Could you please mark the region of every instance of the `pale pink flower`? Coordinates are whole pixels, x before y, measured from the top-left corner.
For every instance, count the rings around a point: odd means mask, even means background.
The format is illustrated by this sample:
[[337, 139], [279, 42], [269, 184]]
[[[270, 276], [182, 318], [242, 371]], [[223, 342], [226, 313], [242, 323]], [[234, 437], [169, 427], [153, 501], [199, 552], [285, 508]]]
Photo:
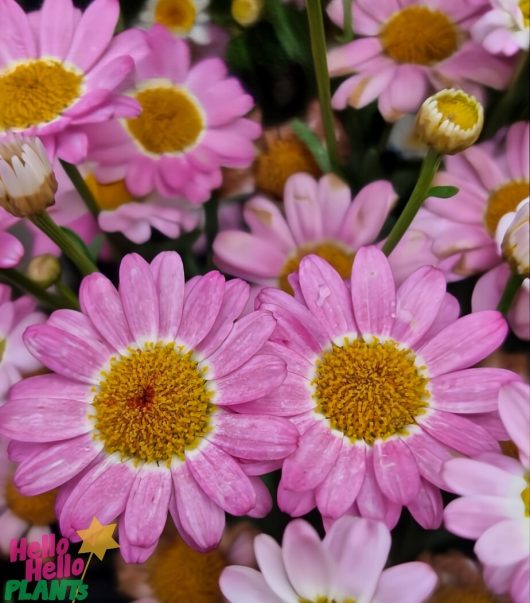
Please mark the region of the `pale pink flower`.
[[260, 571], [245, 567], [233, 566], [225, 569], [220, 578], [221, 590], [230, 603], [297, 603], [301, 601], [332, 601], [338, 603], [397, 603], [423, 603], [434, 589], [437, 579], [435, 572], [426, 564], [421, 562], [411, 562], [384, 569], [390, 549], [391, 537], [388, 528], [382, 523], [369, 519], [345, 517], [335, 523], [322, 542], [313, 527], [303, 520], [294, 520], [285, 529], [281, 548], [271, 536], [263, 534], [256, 537], [254, 547]]
[[353, 264], [350, 287], [330, 265], [315, 255], [302, 259], [297, 279], [292, 280], [296, 298], [275, 289], [265, 289], [258, 297], [260, 308], [271, 311], [278, 324], [265, 349], [287, 361], [288, 373], [284, 383], [258, 401], [238, 406], [239, 411], [291, 417], [301, 435], [297, 450], [284, 461], [278, 495], [279, 508], [293, 515], [303, 515], [316, 505], [323, 515], [335, 519], [352, 509], [359, 515], [383, 520], [393, 527], [404, 505], [424, 528], [438, 527], [442, 517], [442, 463], [456, 453], [469, 455], [498, 450], [496, 416], [498, 387], [518, 376], [500, 369], [469, 368], [498, 348], [506, 336], [507, 327], [501, 313], [488, 311], [459, 318], [458, 302], [446, 292], [446, 282], [440, 270], [426, 266], [413, 273], [397, 290], [389, 264], [382, 252], [373, 246], [358, 249]]
[[519, 460], [498, 454], [484, 454], [474, 459], [452, 459], [445, 464], [443, 475], [449, 486], [462, 497], [449, 503], [444, 514], [447, 529], [465, 538], [476, 539], [475, 554], [485, 566], [484, 574], [486, 583], [496, 593], [510, 593], [514, 603], [527, 603], [530, 597], [530, 487], [529, 482], [530, 458], [530, 387], [520, 382], [513, 382], [501, 388], [499, 399], [499, 412], [508, 432], [519, 450]]
[[155, 25], [146, 34], [151, 53], [137, 64], [134, 84], [125, 91], [131, 99], [136, 98], [144, 110], [137, 119], [116, 120], [90, 128], [90, 159], [96, 163], [95, 176], [101, 183], [125, 179], [127, 187], [135, 196], [143, 197], [155, 191], [167, 198], [181, 196], [192, 203], [204, 203], [222, 182], [221, 167], [246, 167], [252, 163], [254, 156], [252, 141], [259, 136], [261, 126], [243, 116], [253, 107], [253, 98], [244, 92], [238, 80], [227, 76], [227, 66], [218, 58], [205, 59], [192, 66], [189, 48], [185, 41], [173, 37], [164, 27]]
[[288, 278], [289, 274], [296, 271], [302, 258], [311, 253], [324, 257], [345, 278], [349, 277], [355, 252], [362, 246], [375, 240], [398, 197], [390, 182], [382, 180], [373, 182], [366, 186], [352, 199], [349, 187], [334, 175], [327, 175], [317, 180], [308, 174], [300, 173], [290, 177], [285, 185], [283, 211], [275, 202], [260, 196], [255, 197], [244, 206], [244, 217], [250, 233], [239, 230], [227, 230], [217, 235], [213, 245], [216, 264], [224, 271], [262, 285], [277, 286], [288, 292], [292, 291]]
[[23, 343], [22, 336], [26, 328], [31, 325], [35, 325], [44, 321], [46, 317], [41, 313], [36, 311], [36, 303], [30, 296], [23, 296], [11, 302], [11, 289], [6, 285], [0, 283], [0, 405], [3, 401], [8, 389], [25, 375], [42, 368], [42, 364], [30, 354]]
[[[480, 99], [484, 98], [483, 85], [502, 90], [509, 82], [513, 69], [511, 63], [491, 55], [478, 43], [470, 39], [469, 29], [480, 13], [480, 7], [467, 0], [354, 0], [353, 5], [353, 27], [359, 38], [343, 46], [330, 50], [328, 58], [331, 77], [354, 74], [343, 82], [335, 92], [332, 101], [335, 109], [342, 109], [349, 105], [356, 108], [363, 107], [377, 99], [379, 110], [387, 121], [395, 121], [406, 113], [414, 113], [425, 99], [435, 91], [450, 87], [462, 88]], [[328, 15], [340, 27], [343, 21], [343, 0], [332, 0], [328, 7]]]
[[82, 14], [70, 0], [45, 0], [41, 10], [27, 15], [14, 0], [0, 0], [0, 34], [3, 50], [0, 60], [0, 88], [2, 99], [0, 110], [0, 133], [11, 130], [39, 136], [51, 153], [76, 164], [86, 156], [87, 142], [84, 130], [87, 124], [106, 121], [113, 116], [130, 117], [138, 114], [139, 106], [135, 100], [117, 93], [118, 88], [132, 71], [135, 61], [147, 52], [143, 34], [139, 31], [128, 30], [112, 38], [119, 14], [119, 0], [95, 0]]
[[15, 468], [13, 464], [9, 462], [7, 453], [8, 443], [5, 439], [0, 438], [0, 552], [7, 556], [10, 549], [11, 540], [26, 537], [29, 542], [39, 541], [42, 535], [51, 532], [50, 524], [54, 523], [55, 519], [54, 507], [56, 492], [51, 492], [33, 497], [26, 497], [19, 493], [13, 483], [13, 475]]
[[522, 50], [528, 50], [530, 37], [529, 24], [530, 17], [528, 0], [490, 0], [491, 9], [483, 15], [471, 28], [472, 37], [479, 42], [491, 53], [496, 54], [513, 55]]
[[7, 212], [2, 208], [0, 208], [0, 268], [12, 268], [18, 264], [24, 254], [24, 249], [22, 245], [15, 236], [7, 230], [19, 220]]
[[[175, 251], [159, 254], [150, 265], [137, 254], [127, 255], [121, 262], [119, 291], [100, 273], [85, 277], [80, 288], [81, 312], [62, 310], [53, 313], [46, 324], [27, 329], [24, 338], [28, 349], [53, 372], [22, 381], [11, 389], [8, 402], [0, 409], [0, 432], [13, 440], [9, 453], [19, 463], [14, 482], [24, 495], [38, 494], [62, 485], [57, 506], [61, 532], [72, 539], [95, 515], [103, 524], [118, 519], [121, 555], [129, 562], [145, 561], [155, 548], [169, 511], [184, 541], [203, 551], [217, 546], [225, 525], [225, 511], [235, 515], [263, 516], [271, 507], [270, 493], [257, 476], [267, 471], [267, 464], [279, 462], [296, 447], [297, 431], [286, 419], [235, 413], [231, 407], [268, 393], [285, 379], [285, 362], [260, 350], [275, 328], [275, 321], [267, 311], [252, 312], [237, 321], [248, 296], [248, 285], [240, 280], [227, 281], [216, 271], [195, 278], [185, 284], [182, 263]], [[244, 472], [240, 461], [249, 461]]]

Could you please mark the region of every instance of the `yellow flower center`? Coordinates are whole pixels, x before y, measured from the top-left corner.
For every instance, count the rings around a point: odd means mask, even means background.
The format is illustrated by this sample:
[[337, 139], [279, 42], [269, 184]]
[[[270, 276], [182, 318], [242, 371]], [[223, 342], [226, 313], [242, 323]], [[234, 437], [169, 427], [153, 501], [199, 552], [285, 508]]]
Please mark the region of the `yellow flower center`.
[[525, 509], [525, 517], [530, 517], [530, 484], [529, 479], [530, 478], [526, 477], [527, 486], [526, 487], [521, 493], [521, 497], [523, 501]]
[[155, 21], [178, 33], [188, 33], [192, 28], [195, 22], [196, 16], [196, 8], [193, 0], [159, 0], [155, 9]]
[[200, 108], [196, 100], [186, 90], [169, 85], [147, 88], [133, 94], [142, 107], [142, 112], [138, 117], [126, 120], [126, 126], [130, 133], [146, 152], [156, 154], [178, 154], [187, 151], [196, 144], [205, 127], [205, 122]]
[[5, 339], [0, 339], [0, 362], [2, 361], [7, 345], [7, 343]]
[[0, 73], [0, 130], [23, 129], [40, 124], [50, 122], [57, 118], [79, 98], [82, 90], [83, 75], [72, 67], [67, 67], [61, 62], [51, 59], [37, 59], [18, 64]]
[[91, 172], [85, 178], [85, 182], [95, 198], [97, 204], [101, 210], [114, 210], [121, 206], [137, 199], [128, 191], [125, 184], [125, 180], [121, 180], [105, 184], [98, 182]]
[[312, 382], [314, 398], [317, 404], [316, 411], [326, 417], [332, 429], [339, 430], [353, 442], [362, 440], [371, 446], [377, 439], [386, 439], [394, 435], [406, 435], [408, 427], [415, 424], [415, 418], [424, 413], [429, 401], [428, 380], [419, 370], [414, 353], [407, 349], [400, 349], [394, 340], [366, 342], [360, 339], [350, 340], [346, 338], [342, 347], [333, 344], [332, 348], [322, 353], [318, 361]]
[[282, 199], [286, 181], [292, 175], [299, 172], [306, 172], [317, 178], [320, 174], [320, 170], [313, 157], [305, 145], [295, 135], [290, 137], [276, 140], [268, 145], [267, 149], [259, 154], [254, 165], [255, 180], [257, 188], [277, 198]]
[[498, 600], [491, 594], [481, 587], [465, 586], [443, 585], [438, 588], [429, 600], [432, 603], [493, 603]]
[[519, 0], [519, 7], [522, 13], [523, 17], [524, 26], [529, 28], [530, 24], [530, 0]]
[[393, 14], [383, 26], [379, 36], [384, 50], [388, 56], [397, 62], [425, 65], [435, 64], [448, 58], [458, 49], [458, 31], [455, 25], [445, 13], [422, 6], [410, 6]]
[[355, 603], [357, 602], [353, 599], [349, 598], [340, 600], [336, 599], [329, 599], [328, 597], [322, 596], [323, 597], [319, 597], [314, 601], [309, 600], [305, 599], [299, 599], [299, 603]]
[[263, 0], [232, 0], [231, 11], [232, 16], [236, 22], [243, 26], [253, 25], [258, 19], [261, 13], [263, 6]]
[[111, 358], [109, 370], [101, 372], [101, 380], [96, 388], [93, 402], [94, 414], [91, 418], [94, 422], [94, 437], [102, 441], [108, 454], [118, 453], [123, 461], [131, 458], [134, 462], [165, 463], [169, 466], [174, 458], [184, 459], [184, 451], [196, 448], [211, 428], [211, 417], [216, 407], [211, 402], [214, 393], [208, 389], [204, 375], [205, 369], [200, 369], [191, 351], [186, 352], [181, 345], [158, 343], [145, 343], [142, 349], [129, 349], [128, 354]]
[[485, 226], [490, 235], [494, 237], [496, 232], [497, 226], [501, 218], [507, 213], [515, 211], [519, 203], [524, 199], [529, 196], [530, 183], [525, 180], [513, 180], [505, 183], [500, 186], [491, 193], [488, 199], [484, 217]]
[[437, 109], [441, 114], [444, 121], [449, 121], [463, 130], [470, 130], [476, 127], [479, 120], [479, 107], [474, 98], [463, 92], [448, 91], [446, 94], [440, 93], [436, 96], [436, 103]]
[[354, 252], [340, 247], [337, 243], [326, 242], [310, 245], [305, 245], [298, 247], [294, 255], [289, 258], [282, 268], [279, 278], [279, 287], [288, 293], [293, 295], [293, 291], [288, 281], [289, 274], [298, 270], [301, 260], [306, 256], [310, 254], [316, 254], [332, 265], [342, 278], [346, 279], [350, 277], [352, 265], [354, 258]]
[[55, 507], [55, 503], [58, 491], [57, 489], [41, 494], [34, 496], [25, 496], [20, 493], [13, 482], [12, 478], [8, 478], [5, 489], [5, 495], [7, 506], [16, 516], [32, 525], [44, 526], [56, 522]]
[[222, 603], [223, 598], [219, 588], [219, 577], [226, 564], [226, 560], [223, 554], [218, 549], [203, 554], [188, 547], [181, 539], [176, 539], [169, 546], [161, 546], [150, 559], [147, 566], [148, 570], [148, 580], [157, 600], [161, 603]]

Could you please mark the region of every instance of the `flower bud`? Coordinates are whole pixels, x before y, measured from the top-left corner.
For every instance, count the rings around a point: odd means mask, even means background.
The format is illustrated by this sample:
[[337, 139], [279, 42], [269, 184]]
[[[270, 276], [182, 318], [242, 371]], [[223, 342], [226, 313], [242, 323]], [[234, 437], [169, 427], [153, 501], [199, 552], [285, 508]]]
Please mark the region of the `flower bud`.
[[470, 146], [478, 139], [483, 127], [483, 107], [476, 98], [462, 90], [452, 89], [445, 89], [426, 99], [418, 111], [416, 122], [418, 137], [426, 144], [441, 154], [454, 154], [460, 152]]
[[38, 138], [28, 138], [10, 135], [0, 143], [0, 206], [13, 215], [19, 218], [29, 217], [42, 212], [48, 207], [54, 204], [54, 198], [57, 187], [57, 182], [44, 147]]
[[503, 256], [517, 273], [524, 278], [530, 277], [530, 221], [529, 212], [530, 200], [527, 198], [517, 205], [516, 211], [505, 215], [499, 222], [496, 235], [497, 241], [500, 242]]
[[245, 27], [252, 25], [257, 22], [261, 14], [264, 3], [264, 0], [232, 0], [231, 11], [232, 16], [236, 22]]
[[57, 282], [61, 275], [61, 268], [59, 260], [54, 256], [50, 254], [44, 254], [34, 257], [29, 263], [27, 271], [27, 276], [42, 287], [46, 289], [56, 282]]

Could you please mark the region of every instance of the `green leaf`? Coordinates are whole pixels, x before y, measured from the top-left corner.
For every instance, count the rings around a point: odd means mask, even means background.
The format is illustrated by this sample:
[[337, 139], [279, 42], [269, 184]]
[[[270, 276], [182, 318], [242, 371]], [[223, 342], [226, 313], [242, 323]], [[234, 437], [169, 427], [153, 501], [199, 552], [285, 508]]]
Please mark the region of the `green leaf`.
[[292, 123], [292, 128], [296, 135], [307, 147], [313, 156], [322, 173], [328, 173], [332, 171], [330, 159], [326, 149], [317, 135], [311, 130], [307, 124], [296, 118]]
[[428, 197], [446, 198], [450, 198], [454, 196], [459, 192], [459, 188], [454, 186], [437, 186], [430, 188], [427, 194]]

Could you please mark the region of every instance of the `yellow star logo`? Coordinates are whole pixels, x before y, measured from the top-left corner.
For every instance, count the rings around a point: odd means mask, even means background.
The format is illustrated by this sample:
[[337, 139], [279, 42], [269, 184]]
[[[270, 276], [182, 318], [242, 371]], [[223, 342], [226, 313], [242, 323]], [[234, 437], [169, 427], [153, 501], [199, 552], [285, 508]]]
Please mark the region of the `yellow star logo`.
[[118, 548], [119, 544], [114, 540], [112, 536], [117, 524], [102, 525], [96, 517], [94, 516], [88, 529], [76, 531], [83, 543], [78, 553], [94, 553], [102, 561], [107, 550]]

